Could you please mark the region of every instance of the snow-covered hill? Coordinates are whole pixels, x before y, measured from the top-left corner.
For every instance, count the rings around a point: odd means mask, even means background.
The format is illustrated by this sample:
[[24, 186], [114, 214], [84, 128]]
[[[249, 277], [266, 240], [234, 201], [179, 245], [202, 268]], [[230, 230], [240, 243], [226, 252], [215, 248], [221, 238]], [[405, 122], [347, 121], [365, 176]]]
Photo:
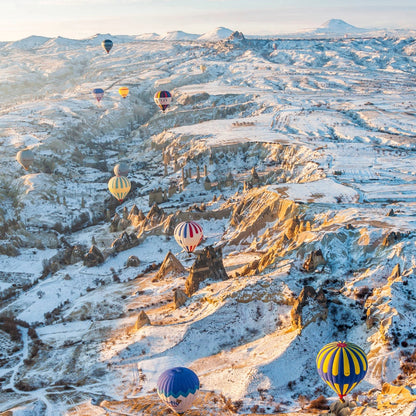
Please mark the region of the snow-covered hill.
[[[416, 208], [415, 167], [416, 131], [414, 39], [410, 36], [343, 39], [299, 38], [295, 39], [224, 41], [228, 30], [216, 29], [223, 34], [218, 42], [156, 40], [154, 34], [145, 37], [102, 34], [84, 40], [35, 38], [0, 45], [0, 205], [0, 412], [13, 416], [136, 414], [166, 415], [154, 389], [160, 372], [173, 365], [192, 367], [202, 382], [202, 393], [189, 415], [263, 414], [314, 415], [325, 412], [314, 405], [337, 400], [335, 393], [319, 378], [315, 366], [316, 353], [327, 342], [346, 339], [362, 346], [370, 362], [365, 380], [354, 389], [357, 406], [353, 414], [411, 416], [415, 415], [415, 280]], [[172, 235], [176, 223], [195, 219], [204, 228], [204, 239], [199, 247], [221, 247], [227, 279], [215, 281], [213, 273], [178, 302], [197, 256], [183, 253]], [[109, 193], [107, 184], [118, 162], [127, 161], [132, 189], [121, 204]], [[170, 250], [186, 269], [155, 275]], [[153, 100], [156, 90], [168, 89], [174, 99], [163, 114]], [[27, 172], [16, 161], [16, 152], [27, 147], [33, 151], [34, 163]], [[114, 48], [107, 54], [100, 45], [103, 39], [112, 38]], [[105, 91], [99, 104], [91, 92], [97, 86]], [[143, 310], [151, 322], [140, 328], [138, 317]], [[399, 394], [392, 393], [393, 384], [407, 387]], [[130, 89], [125, 99], [117, 91], [124, 85]]]
[[216, 41], [226, 39], [233, 33], [233, 31], [229, 29], [222, 27], [217, 27], [217, 28], [200, 36], [197, 40], [204, 41]]

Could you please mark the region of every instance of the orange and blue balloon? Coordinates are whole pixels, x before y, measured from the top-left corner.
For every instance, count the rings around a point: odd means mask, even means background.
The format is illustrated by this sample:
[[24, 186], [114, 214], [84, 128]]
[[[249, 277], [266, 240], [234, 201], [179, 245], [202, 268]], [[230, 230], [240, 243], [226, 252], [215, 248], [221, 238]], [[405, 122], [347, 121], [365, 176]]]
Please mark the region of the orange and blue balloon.
[[157, 384], [157, 392], [162, 401], [174, 411], [180, 414], [186, 411], [191, 407], [195, 397], [200, 387], [199, 379], [193, 371], [184, 367], [176, 367], [167, 370], [160, 375]]
[[201, 241], [203, 237], [203, 230], [201, 226], [195, 222], [191, 221], [189, 222], [182, 222], [175, 227], [174, 234], [175, 239], [179, 245], [183, 248], [189, 253], [193, 252], [198, 245]]
[[320, 376], [338, 395], [342, 402], [344, 397], [354, 388], [360, 383], [367, 373], [368, 365], [366, 354], [360, 347], [355, 344], [348, 342], [339, 342], [330, 343], [324, 346], [319, 352], [316, 359], [317, 370]]
[[113, 46], [113, 42], [109, 39], [105, 39], [102, 43], [102, 46], [106, 51], [108, 55]]
[[170, 104], [172, 99], [171, 94], [169, 91], [159, 91], [155, 93], [154, 99], [155, 103], [160, 107], [163, 112], [165, 111]]

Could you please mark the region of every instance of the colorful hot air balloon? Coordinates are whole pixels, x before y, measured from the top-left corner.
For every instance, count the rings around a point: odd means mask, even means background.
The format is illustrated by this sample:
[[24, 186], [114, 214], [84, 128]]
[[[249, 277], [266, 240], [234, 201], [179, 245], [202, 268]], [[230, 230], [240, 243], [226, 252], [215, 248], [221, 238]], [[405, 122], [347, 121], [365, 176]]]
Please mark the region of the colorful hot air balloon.
[[124, 176], [124, 177], [128, 175], [129, 171], [129, 166], [128, 164], [124, 162], [119, 162], [121, 163], [116, 164], [114, 168], [114, 173], [117, 177]]
[[368, 366], [366, 355], [364, 351], [358, 346], [352, 343], [339, 341], [330, 343], [324, 346], [319, 352], [316, 359], [317, 370], [320, 376], [338, 395], [341, 401], [344, 401], [343, 397], [347, 395], [351, 390], [359, 384], [366, 374]]
[[97, 101], [100, 102], [104, 95], [104, 90], [101, 88], [94, 88], [92, 92], [94, 95]]
[[192, 222], [182, 222], [175, 227], [174, 234], [175, 239], [179, 245], [183, 248], [189, 253], [193, 252], [195, 248], [199, 245], [203, 237], [203, 229], [198, 223], [190, 221]]
[[201, 63], [200, 68], [201, 72], [205, 72], [206, 70], [206, 66], [202, 64]]
[[113, 42], [109, 39], [105, 39], [102, 43], [102, 46], [106, 51], [108, 55], [113, 46]]
[[160, 375], [157, 384], [157, 392], [162, 401], [174, 411], [181, 414], [190, 408], [198, 391], [200, 386], [198, 376], [191, 370], [184, 367], [176, 367], [167, 370]]
[[108, 187], [111, 194], [120, 202], [126, 197], [131, 188], [131, 184], [128, 178], [127, 178], [123, 176], [115, 176], [110, 179], [108, 183]]
[[129, 92], [129, 88], [127, 87], [120, 87], [119, 90], [119, 94], [124, 98], [126, 98]]
[[170, 105], [172, 99], [169, 91], [159, 91], [155, 93], [154, 99], [155, 103], [161, 108], [163, 112], [167, 109], [166, 108]]
[[25, 149], [19, 151], [16, 156], [16, 160], [23, 166], [25, 170], [28, 170], [31, 164], [33, 163], [34, 159], [34, 153], [29, 149]]

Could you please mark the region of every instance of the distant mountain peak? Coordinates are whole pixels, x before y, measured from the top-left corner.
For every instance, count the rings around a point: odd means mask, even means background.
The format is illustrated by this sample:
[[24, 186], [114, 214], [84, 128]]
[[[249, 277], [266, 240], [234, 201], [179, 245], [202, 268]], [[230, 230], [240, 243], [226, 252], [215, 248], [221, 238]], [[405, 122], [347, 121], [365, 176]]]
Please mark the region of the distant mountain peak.
[[365, 29], [359, 28], [348, 23], [341, 19], [330, 19], [313, 31], [316, 32], [323, 32], [338, 33], [357, 32], [361, 32], [365, 31]]
[[204, 34], [198, 38], [198, 40], [209, 41], [216, 41], [225, 39], [229, 38], [229, 37], [234, 31], [224, 27], [218, 27], [213, 30]]

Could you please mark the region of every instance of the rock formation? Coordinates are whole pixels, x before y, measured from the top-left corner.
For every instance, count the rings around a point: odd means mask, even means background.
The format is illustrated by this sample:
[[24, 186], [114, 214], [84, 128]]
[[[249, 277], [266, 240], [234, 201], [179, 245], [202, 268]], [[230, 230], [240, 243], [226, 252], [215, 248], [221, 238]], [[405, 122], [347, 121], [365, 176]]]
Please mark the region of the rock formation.
[[150, 210], [147, 215], [146, 218], [148, 221], [149, 225], [154, 226], [158, 225], [162, 222], [165, 217], [164, 211], [160, 208], [156, 202], [155, 202]]
[[111, 245], [111, 249], [112, 248], [117, 252], [125, 251], [126, 250], [134, 247], [138, 245], [139, 241], [135, 234], [133, 233], [128, 234], [127, 232], [123, 232], [120, 236], [120, 237], [113, 241]]
[[319, 248], [318, 250], [312, 251], [307, 258], [303, 265], [303, 270], [308, 271], [306, 272], [311, 272], [315, 271], [318, 266], [321, 265], [325, 265], [326, 263], [325, 258], [324, 260], [322, 252]]
[[83, 264], [88, 267], [93, 267], [104, 262], [104, 257], [100, 250], [94, 245], [92, 245], [88, 253], [84, 256], [84, 260]]
[[208, 246], [200, 251], [194, 251], [197, 257], [190, 270], [190, 273], [185, 284], [185, 292], [189, 297], [198, 290], [201, 283], [208, 279], [219, 281], [229, 279], [223, 264], [222, 255], [222, 247], [215, 248], [212, 246]]
[[145, 218], [145, 217], [142, 211], [138, 209], [136, 205], [133, 205], [133, 206], [130, 211], [128, 216], [128, 220], [129, 220], [132, 226], [137, 227]]
[[185, 269], [180, 262], [174, 255], [170, 250], [166, 256], [159, 270], [153, 279], [154, 282], [163, 278], [179, 276], [185, 273]]
[[178, 288], [174, 293], [174, 300], [176, 310], [178, 308], [179, 308], [187, 302], [188, 297], [182, 290]]
[[126, 267], [138, 267], [140, 265], [140, 261], [138, 257], [133, 255], [130, 255], [126, 263]]
[[382, 246], [387, 247], [388, 247], [401, 240], [402, 236], [400, 232], [396, 232], [392, 231], [384, 237], [382, 244]]
[[138, 316], [134, 326], [134, 330], [136, 331], [146, 325], [150, 325], [151, 323], [149, 318], [145, 312], [143, 311], [141, 311]]
[[302, 290], [294, 304], [291, 311], [291, 317], [292, 325], [297, 329], [303, 329], [312, 322], [314, 322], [319, 319], [326, 320], [328, 313], [327, 300], [321, 288], [317, 293], [314, 288], [310, 286], [305, 286]]

